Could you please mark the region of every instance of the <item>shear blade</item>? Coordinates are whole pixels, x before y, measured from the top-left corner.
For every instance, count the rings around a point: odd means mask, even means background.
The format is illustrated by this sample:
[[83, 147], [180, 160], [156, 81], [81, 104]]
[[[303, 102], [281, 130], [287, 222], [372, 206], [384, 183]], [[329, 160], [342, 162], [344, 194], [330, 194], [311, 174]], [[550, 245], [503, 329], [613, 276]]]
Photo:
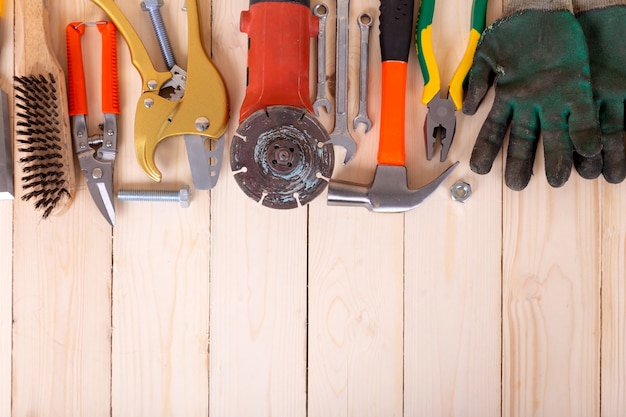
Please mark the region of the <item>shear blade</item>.
[[112, 174], [110, 180], [110, 181], [102, 180], [104, 181], [88, 181], [87, 185], [92, 198], [99, 210], [111, 226], [115, 226], [116, 217], [114, 205], [112, 185]]
[[[215, 187], [218, 180], [224, 153], [224, 137], [214, 140], [205, 136], [195, 135], [184, 135], [185, 144], [195, 190], [209, 190]], [[210, 145], [214, 145], [214, 149], [210, 149]]]

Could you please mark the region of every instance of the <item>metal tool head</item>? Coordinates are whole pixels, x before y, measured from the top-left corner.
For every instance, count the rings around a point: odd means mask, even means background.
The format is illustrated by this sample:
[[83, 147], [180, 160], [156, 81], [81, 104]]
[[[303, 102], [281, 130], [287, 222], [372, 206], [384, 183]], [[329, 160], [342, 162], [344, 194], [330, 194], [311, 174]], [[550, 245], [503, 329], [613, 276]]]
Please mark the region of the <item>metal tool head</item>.
[[373, 182], [367, 185], [337, 180], [330, 180], [328, 191], [328, 204], [332, 206], [353, 206], [364, 207], [371, 211], [376, 212], [396, 213], [408, 211], [420, 205], [449, 175], [460, 163], [456, 162], [432, 182], [418, 189], [412, 190], [408, 187], [406, 166], [378, 165], [376, 169]]
[[456, 106], [450, 98], [446, 98], [434, 97], [428, 104], [428, 113], [424, 127], [424, 131], [426, 146], [427, 159], [431, 160], [434, 153], [434, 145], [439, 135], [441, 145], [441, 153], [440, 160], [442, 163], [446, 159], [454, 137], [456, 126]]
[[224, 152], [224, 135], [217, 140], [198, 135], [184, 135], [186, 149], [194, 186], [198, 190], [209, 190], [215, 187], [219, 178]]
[[344, 165], [350, 162], [356, 153], [357, 145], [356, 141], [351, 137], [349, 133], [340, 132], [336, 130], [330, 134], [330, 139], [327, 144], [331, 144], [333, 145], [342, 147], [346, 149], [346, 154], [343, 163]]
[[318, 46], [318, 69], [317, 92], [317, 97], [313, 104], [313, 109], [316, 115], [320, 117], [320, 108], [323, 108], [329, 115], [331, 111], [331, 104], [329, 100], [326, 96], [326, 65], [325, 38], [326, 40], [325, 31], [326, 31], [325, 26], [329, 10], [326, 5], [321, 3], [314, 6], [313, 11], [313, 15], [319, 19]]
[[104, 113], [103, 136], [97, 140], [89, 139], [87, 132], [86, 119], [85, 115], [76, 115], [71, 118], [73, 140], [80, 167], [87, 181], [88, 189], [96, 205], [109, 224], [115, 225], [115, 215], [113, 191], [113, 168], [117, 150], [117, 119], [115, 114]]
[[12, 147], [11, 127], [9, 121], [9, 111], [8, 96], [4, 91], [0, 90], [0, 200], [12, 200], [14, 197], [14, 185]]
[[241, 124], [231, 144], [230, 155], [231, 166], [235, 179], [243, 191], [250, 197], [268, 207], [279, 209], [291, 209], [308, 203], [321, 193], [326, 186], [334, 168], [334, 152], [332, 147], [323, 145], [329, 140], [328, 134], [321, 124], [304, 109], [287, 106], [273, 106], [253, 113]]

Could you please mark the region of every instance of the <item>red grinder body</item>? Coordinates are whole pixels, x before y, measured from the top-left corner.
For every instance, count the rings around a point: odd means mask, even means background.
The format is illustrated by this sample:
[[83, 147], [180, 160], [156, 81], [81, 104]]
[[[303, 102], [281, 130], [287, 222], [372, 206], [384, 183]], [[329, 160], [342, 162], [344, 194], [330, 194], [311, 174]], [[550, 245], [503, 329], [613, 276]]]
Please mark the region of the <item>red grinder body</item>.
[[287, 105], [313, 112], [309, 84], [310, 39], [317, 36], [319, 28], [319, 20], [311, 14], [308, 0], [292, 1], [256, 1], [252, 0], [249, 10], [241, 13], [240, 29], [249, 35], [248, 67], [247, 71], [248, 77], [246, 94], [240, 113], [240, 123], [256, 111], [275, 105]]

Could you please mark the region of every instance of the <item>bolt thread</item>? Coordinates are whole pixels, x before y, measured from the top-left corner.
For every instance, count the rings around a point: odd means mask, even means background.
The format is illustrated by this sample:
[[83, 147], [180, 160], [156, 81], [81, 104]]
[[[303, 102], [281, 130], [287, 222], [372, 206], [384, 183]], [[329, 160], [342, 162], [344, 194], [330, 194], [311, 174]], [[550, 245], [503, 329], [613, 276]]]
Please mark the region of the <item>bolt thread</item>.
[[148, 10], [152, 23], [163, 57], [168, 69], [172, 69], [176, 64], [176, 60], [167, 34], [162, 16], [158, 7], [150, 7]]
[[150, 190], [119, 190], [118, 193], [118, 200], [123, 201], [152, 201], [175, 202], [180, 202], [180, 196], [179, 191]]

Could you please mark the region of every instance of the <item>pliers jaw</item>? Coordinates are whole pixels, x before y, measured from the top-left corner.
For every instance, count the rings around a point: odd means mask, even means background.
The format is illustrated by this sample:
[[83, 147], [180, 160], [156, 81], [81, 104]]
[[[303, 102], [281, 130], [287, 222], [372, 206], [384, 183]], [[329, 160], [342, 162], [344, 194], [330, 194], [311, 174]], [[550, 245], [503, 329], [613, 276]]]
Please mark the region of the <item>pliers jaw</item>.
[[428, 112], [424, 126], [424, 131], [427, 159], [431, 160], [434, 154], [434, 146], [439, 136], [441, 145], [440, 162], [445, 161], [453, 141], [456, 128], [456, 106], [450, 98], [434, 97], [428, 104]]

